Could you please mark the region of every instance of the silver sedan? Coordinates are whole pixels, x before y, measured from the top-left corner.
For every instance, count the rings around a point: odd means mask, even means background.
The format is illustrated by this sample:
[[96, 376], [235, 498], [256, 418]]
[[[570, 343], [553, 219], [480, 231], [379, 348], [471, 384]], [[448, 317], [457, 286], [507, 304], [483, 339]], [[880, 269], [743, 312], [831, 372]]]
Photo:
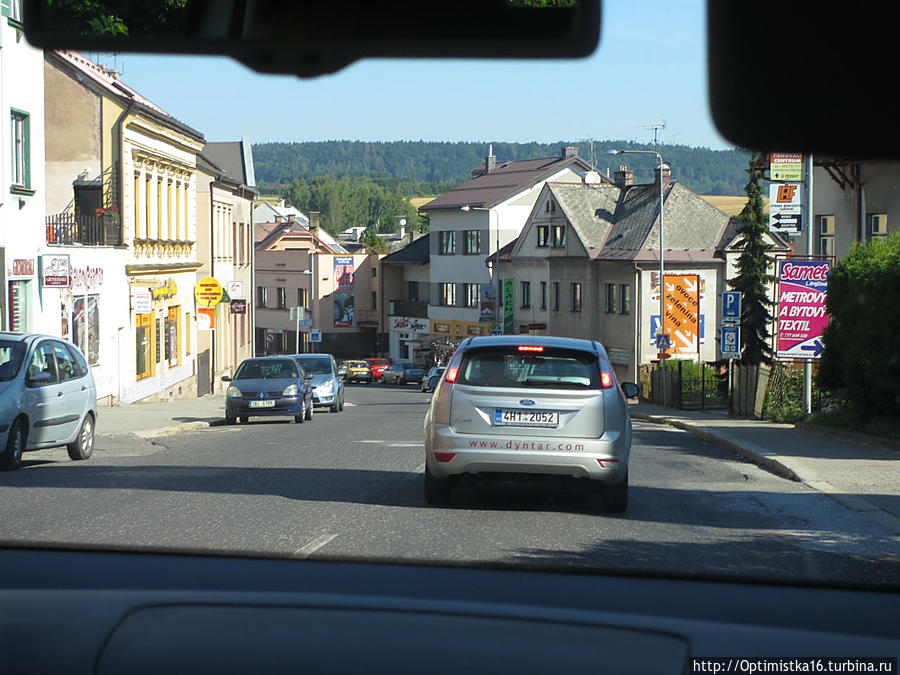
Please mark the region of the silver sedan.
[[621, 512], [627, 508], [628, 464], [632, 431], [626, 398], [637, 396], [638, 388], [634, 383], [618, 385], [604, 347], [593, 341], [554, 337], [500, 336], [465, 339], [455, 353], [437, 387], [425, 419], [425, 498], [430, 505], [450, 502], [452, 483], [462, 475], [533, 479], [544, 476], [581, 478], [602, 494], [608, 511]]

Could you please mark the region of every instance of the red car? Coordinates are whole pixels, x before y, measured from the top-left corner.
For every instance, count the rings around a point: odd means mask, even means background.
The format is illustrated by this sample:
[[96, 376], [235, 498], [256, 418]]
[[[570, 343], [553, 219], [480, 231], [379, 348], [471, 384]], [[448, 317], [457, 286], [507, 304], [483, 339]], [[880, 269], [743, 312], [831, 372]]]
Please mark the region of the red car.
[[387, 367], [391, 365], [391, 360], [384, 358], [368, 358], [364, 360], [367, 361], [370, 367], [372, 373], [373, 379], [381, 380], [382, 373]]

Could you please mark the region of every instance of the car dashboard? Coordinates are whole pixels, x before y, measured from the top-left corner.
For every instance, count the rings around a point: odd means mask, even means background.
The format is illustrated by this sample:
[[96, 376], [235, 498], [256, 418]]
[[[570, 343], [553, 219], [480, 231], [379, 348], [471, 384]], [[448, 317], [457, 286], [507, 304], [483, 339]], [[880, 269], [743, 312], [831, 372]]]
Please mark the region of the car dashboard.
[[4, 581], [0, 590], [0, 672], [21, 673], [262, 673], [303, 672], [359, 673], [486, 672], [507, 673], [540, 672], [690, 673], [692, 657], [896, 657], [900, 650], [900, 625], [896, 620], [897, 594], [890, 592], [557, 572], [372, 563], [224, 557], [176, 554], [48, 550], [0, 549]]

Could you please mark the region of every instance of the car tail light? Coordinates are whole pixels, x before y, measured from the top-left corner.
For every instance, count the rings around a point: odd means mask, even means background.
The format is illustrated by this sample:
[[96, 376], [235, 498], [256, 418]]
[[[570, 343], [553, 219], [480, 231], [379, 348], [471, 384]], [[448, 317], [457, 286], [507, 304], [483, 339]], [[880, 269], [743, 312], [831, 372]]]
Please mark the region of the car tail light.
[[457, 350], [447, 367], [444, 377], [445, 382], [454, 383], [457, 378], [459, 369], [463, 356], [463, 351]]
[[613, 388], [613, 379], [611, 374], [607, 372], [601, 372], [600, 379], [601, 387], [605, 389]]
[[597, 460], [601, 467], [602, 468], [607, 468], [607, 464], [614, 465], [620, 460], [614, 459], [602, 459], [598, 458]]
[[544, 346], [526, 345], [521, 345], [517, 347], [517, 351], [524, 352], [544, 352]]
[[442, 463], [446, 463], [451, 461], [455, 457], [456, 453], [450, 452], [435, 452], [434, 454], [435, 460]]

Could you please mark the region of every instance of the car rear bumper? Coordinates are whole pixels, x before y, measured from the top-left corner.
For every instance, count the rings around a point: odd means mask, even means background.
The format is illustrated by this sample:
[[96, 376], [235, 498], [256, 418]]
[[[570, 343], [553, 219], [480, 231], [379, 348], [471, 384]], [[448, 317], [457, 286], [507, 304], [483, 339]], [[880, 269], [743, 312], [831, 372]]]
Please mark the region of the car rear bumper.
[[618, 431], [610, 431], [597, 439], [567, 439], [527, 436], [458, 434], [446, 425], [431, 425], [425, 429], [426, 463], [432, 475], [439, 478], [469, 473], [514, 473], [568, 476], [596, 480], [615, 485], [623, 480], [628, 464], [630, 437]]

